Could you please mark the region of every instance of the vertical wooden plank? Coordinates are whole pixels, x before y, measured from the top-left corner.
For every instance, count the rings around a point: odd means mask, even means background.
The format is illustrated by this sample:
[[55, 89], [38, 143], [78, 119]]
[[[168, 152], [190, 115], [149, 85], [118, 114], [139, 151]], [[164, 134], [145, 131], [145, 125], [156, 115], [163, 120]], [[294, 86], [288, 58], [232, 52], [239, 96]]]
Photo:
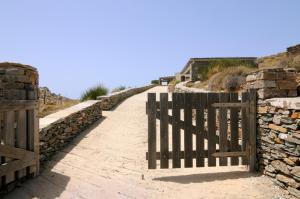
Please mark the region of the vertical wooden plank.
[[[0, 112], [0, 144], [4, 143], [3, 142], [4, 137], [3, 124], [4, 126], [3, 122], [4, 124], [3, 118], [4, 120], [3, 116], [3, 112]], [[5, 184], [5, 176], [0, 176], [0, 190]], [[0, 158], [0, 162], [1, 164], [5, 163], [5, 157], [1, 156]]]
[[256, 130], [257, 126], [256, 115], [256, 90], [254, 89], [250, 89], [249, 96], [250, 105], [249, 124], [249, 135], [250, 149], [249, 164], [249, 168], [250, 172], [254, 172], [256, 169], [256, 160], [257, 162], [256, 155]]
[[[227, 113], [228, 108], [220, 108], [219, 111], [219, 122], [220, 126], [219, 127], [220, 131], [219, 142], [219, 148], [220, 152], [227, 152], [228, 150], [228, 142], [227, 138], [228, 136], [227, 132], [228, 128]], [[229, 101], [229, 93], [220, 93], [219, 95], [220, 99], [220, 103], [225, 103]], [[228, 162], [228, 158], [226, 157], [221, 157], [219, 162], [220, 166], [227, 166]]]
[[193, 148], [192, 126], [192, 97], [193, 93], [185, 93], [184, 96], [184, 157], [185, 167], [188, 168], [193, 167], [193, 158], [192, 154]]
[[168, 120], [168, 93], [160, 93], [160, 154], [161, 152], [160, 160], [160, 164], [162, 169], [170, 168], [169, 167], [169, 136], [168, 125], [169, 127]]
[[[9, 146], [15, 146], [15, 115], [14, 111], [8, 111], [4, 113], [4, 120], [3, 135], [4, 133], [3, 140], [3, 144]], [[14, 181], [15, 180], [15, 176], [14, 172], [10, 172], [12, 173], [8, 173], [5, 177], [5, 183], [8, 184]], [[13, 160], [9, 158], [5, 158], [5, 161], [6, 163], [11, 161]]]
[[34, 117], [35, 121], [34, 126], [35, 130], [34, 128], [34, 148], [36, 163], [36, 169], [35, 176], [39, 175], [40, 165], [40, 144], [39, 127], [39, 119], [38, 115], [39, 111], [38, 106], [34, 111]]
[[205, 128], [204, 127], [205, 123], [204, 112], [205, 107], [206, 109], [207, 98], [207, 94], [205, 93], [196, 93], [195, 96], [196, 112], [196, 166], [199, 167], [203, 167], [205, 166], [204, 163], [205, 158], [203, 157], [205, 156], [204, 151], [204, 132]]
[[148, 101], [147, 105], [148, 113], [148, 152], [149, 156], [148, 161], [148, 168], [151, 169], [156, 169], [156, 94], [154, 93], [148, 93]]
[[215, 108], [210, 105], [219, 101], [219, 95], [216, 93], [208, 93], [207, 97], [208, 117], [207, 115], [208, 131], [208, 166], [211, 167], [216, 166], [216, 158], [211, 155], [216, 152], [216, 108]]
[[181, 146], [180, 123], [180, 107], [181, 101], [184, 101], [184, 95], [181, 93], [173, 93], [172, 96], [172, 155], [173, 153], [172, 162], [173, 168], [180, 168], [181, 166], [181, 161], [180, 156]]
[[[239, 109], [237, 108], [230, 108], [230, 120], [231, 144], [231, 151], [238, 151], [238, 127], [239, 123], [238, 122], [239, 118], [238, 117], [238, 113]], [[238, 93], [230, 93], [230, 102], [238, 102]], [[231, 157], [231, 165], [237, 165], [239, 164], [239, 160], [238, 157]]]
[[[247, 149], [247, 142], [249, 145], [249, 131], [248, 133], [249, 125], [249, 117], [248, 119], [249, 112], [249, 107], [243, 107], [241, 111], [242, 133], [242, 151], [246, 151]], [[242, 95], [242, 100], [241, 98], [242, 103], [244, 103], [248, 102], [248, 92], [243, 92]], [[242, 163], [243, 165], [247, 165], [248, 163], [248, 157], [242, 157]]]
[[[18, 110], [16, 114], [17, 127], [16, 132], [16, 147], [19, 148], [26, 149], [27, 143], [27, 124], [26, 111], [24, 110]], [[17, 176], [19, 179], [23, 178], [26, 174], [26, 169], [21, 169], [23, 170], [19, 170]]]

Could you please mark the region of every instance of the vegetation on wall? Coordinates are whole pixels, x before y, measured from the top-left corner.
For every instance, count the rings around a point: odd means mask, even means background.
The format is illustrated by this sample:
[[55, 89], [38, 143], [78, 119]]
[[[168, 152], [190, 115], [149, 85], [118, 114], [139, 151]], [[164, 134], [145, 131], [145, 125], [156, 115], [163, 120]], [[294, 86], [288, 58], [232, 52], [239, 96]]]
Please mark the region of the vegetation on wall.
[[151, 84], [159, 84], [159, 80], [153, 80], [152, 79]]
[[99, 85], [92, 87], [83, 92], [82, 96], [81, 97], [81, 101], [92, 100], [96, 100], [98, 96], [100, 96], [107, 95], [108, 91], [108, 90], [104, 85], [100, 84]]
[[219, 59], [213, 60], [210, 62], [208, 67], [201, 67], [199, 71], [200, 77], [202, 81], [208, 80], [211, 77], [215, 74], [223, 71], [227, 68], [231, 67], [242, 66], [246, 68], [256, 68], [256, 64], [248, 61], [242, 60], [233, 59], [227, 58], [229, 59]]
[[126, 87], [124, 86], [119, 86], [119, 87], [112, 89], [111, 93], [113, 93], [121, 91], [126, 89]]

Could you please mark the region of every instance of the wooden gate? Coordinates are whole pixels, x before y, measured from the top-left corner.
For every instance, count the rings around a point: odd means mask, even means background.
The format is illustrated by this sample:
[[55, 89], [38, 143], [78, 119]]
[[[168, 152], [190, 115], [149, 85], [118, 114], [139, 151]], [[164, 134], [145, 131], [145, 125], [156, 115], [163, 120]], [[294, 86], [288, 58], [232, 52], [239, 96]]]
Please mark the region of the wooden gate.
[[[254, 172], [256, 161], [256, 90], [250, 90], [243, 93], [240, 98], [237, 93], [173, 93], [169, 102], [169, 93], [160, 93], [158, 102], [155, 93], [148, 93], [148, 100], [146, 104], [146, 110], [148, 117], [148, 151], [146, 154], [149, 169], [157, 169], [157, 159], [161, 169], [174, 168], [181, 168], [183, 164], [184, 168], [210, 166], [249, 165], [249, 170]], [[157, 120], [159, 120], [159, 124], [157, 128]]]

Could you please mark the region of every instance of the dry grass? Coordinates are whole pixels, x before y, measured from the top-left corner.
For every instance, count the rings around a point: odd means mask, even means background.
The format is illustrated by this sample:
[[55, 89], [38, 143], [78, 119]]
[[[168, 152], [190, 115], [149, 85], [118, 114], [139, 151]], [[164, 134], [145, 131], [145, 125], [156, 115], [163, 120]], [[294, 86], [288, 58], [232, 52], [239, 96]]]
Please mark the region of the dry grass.
[[60, 110], [62, 110], [77, 104], [79, 103], [79, 100], [68, 100], [64, 101], [62, 105], [40, 105], [39, 112], [39, 118], [42, 118], [46, 116], [56, 112]]
[[[235, 67], [231, 67], [223, 68], [221, 69], [216, 67], [212, 73], [210, 74], [212, 74], [208, 80], [194, 84], [193, 87], [199, 88], [203, 88], [214, 91], [227, 90], [225, 82], [225, 80], [231, 77], [244, 77], [249, 73], [257, 70], [257, 68], [245, 66], [233, 66]], [[240, 85], [243, 82], [239, 82], [236, 84]], [[235, 89], [238, 90], [239, 88], [239, 86]]]

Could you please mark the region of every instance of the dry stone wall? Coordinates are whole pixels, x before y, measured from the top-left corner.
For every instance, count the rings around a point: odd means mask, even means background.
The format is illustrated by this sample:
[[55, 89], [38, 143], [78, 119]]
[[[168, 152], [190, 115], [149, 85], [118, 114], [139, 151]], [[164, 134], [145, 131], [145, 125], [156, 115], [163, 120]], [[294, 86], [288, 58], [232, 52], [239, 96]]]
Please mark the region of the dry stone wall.
[[111, 95], [105, 96], [101, 96], [97, 98], [97, 99], [102, 101], [101, 105], [101, 109], [104, 110], [109, 110], [111, 109], [121, 102], [127, 98], [139, 93], [143, 92], [147, 90], [156, 86], [158, 85], [149, 85], [147, 86], [135, 88], [132, 88], [113, 93]]
[[271, 69], [264, 69], [260, 71], [251, 74], [247, 76], [246, 80], [247, 82], [245, 86], [244, 85], [244, 89], [248, 89], [252, 88], [257, 89], [259, 99], [265, 99], [277, 97], [293, 97], [297, 96], [297, 88], [298, 84], [296, 80], [296, 78], [297, 74], [295, 69], [293, 68], [284, 69], [282, 68], [275, 68]]
[[284, 103], [278, 103], [278, 100], [269, 100], [261, 101], [258, 105], [257, 117], [258, 121], [258, 134], [257, 138], [258, 142], [258, 149], [259, 169], [266, 175], [272, 178], [276, 184], [283, 188], [288, 190], [290, 194], [300, 198], [300, 132], [299, 128], [300, 124], [300, 97], [296, 100], [291, 101], [286, 97]]

